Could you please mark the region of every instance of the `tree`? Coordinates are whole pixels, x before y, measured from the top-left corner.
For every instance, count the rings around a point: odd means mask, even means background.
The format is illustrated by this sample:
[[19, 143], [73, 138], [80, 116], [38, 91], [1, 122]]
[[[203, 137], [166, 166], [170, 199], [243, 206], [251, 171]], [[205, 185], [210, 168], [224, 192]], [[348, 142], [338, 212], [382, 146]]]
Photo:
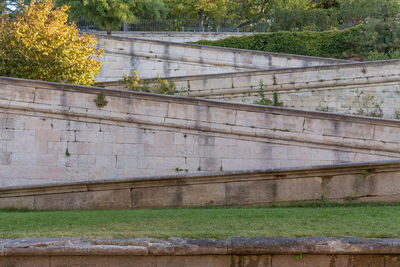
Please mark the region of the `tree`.
[[20, 4], [20, 8], [14, 13], [12, 18], [6, 13], [0, 16], [0, 76], [4, 76], [22, 78], [87, 85], [91, 85], [94, 81], [94, 76], [97, 75], [101, 64], [97, 59], [102, 55], [102, 51], [95, 49], [96, 40], [91, 35], [81, 34], [74, 24], [70, 24], [67, 20], [68, 16], [66, 13], [69, 7], [63, 6], [55, 9], [51, 0], [34, 0], [28, 5]]
[[234, 16], [234, 18], [239, 20], [244, 23], [241, 25], [246, 25], [252, 23], [254, 23], [266, 18], [272, 1], [270, 0], [230, 0], [228, 13]]
[[179, 18], [184, 18], [199, 19], [199, 26], [203, 27], [205, 19], [220, 19], [225, 17], [227, 13], [227, 9], [228, 5], [226, 0], [166, 0], [170, 7], [170, 17]]
[[317, 8], [329, 9], [330, 8], [337, 8], [339, 7], [339, 3], [338, 0], [313, 0], [314, 6]]
[[398, 0], [339, 0], [340, 6], [340, 15], [345, 25], [350, 25], [350, 26], [359, 24], [363, 22], [365, 18], [375, 18], [382, 19], [386, 20], [388, 17], [392, 17], [396, 15], [400, 12], [400, 5]]
[[162, 0], [58, 0], [58, 4], [66, 4], [71, 6], [71, 17], [74, 21], [80, 18], [84, 18], [93, 22], [101, 28], [105, 29], [108, 35], [111, 35], [112, 31], [120, 28], [123, 22], [132, 23], [136, 22], [140, 18], [160, 19], [167, 14], [167, 8]]
[[0, 14], [6, 10], [7, 10], [7, 1], [5, 0], [0, 0]]

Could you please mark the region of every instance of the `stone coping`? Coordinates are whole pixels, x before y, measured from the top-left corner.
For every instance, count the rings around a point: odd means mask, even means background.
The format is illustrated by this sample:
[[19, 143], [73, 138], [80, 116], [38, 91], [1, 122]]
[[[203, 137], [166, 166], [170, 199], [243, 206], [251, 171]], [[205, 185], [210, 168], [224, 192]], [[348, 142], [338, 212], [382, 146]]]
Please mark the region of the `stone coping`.
[[[0, 83], [6, 83], [11, 85], [15, 84], [26, 85], [27, 87], [42, 88], [54, 90], [77, 92], [96, 95], [100, 93], [104, 94], [106, 96], [114, 96], [132, 98], [172, 103], [199, 105], [245, 111], [254, 112], [262, 112], [283, 115], [287, 115], [307, 117], [349, 122], [354, 122], [369, 123], [379, 125], [391, 126], [393, 125], [397, 127], [400, 125], [400, 120], [386, 119], [371, 117], [333, 113], [317, 111], [309, 111], [300, 109], [281, 107], [267, 106], [251, 104], [236, 103], [225, 101], [203, 99], [192, 97], [168, 95], [164, 95], [152, 93], [132, 91], [99, 87], [86, 86], [52, 82], [32, 80], [0, 76]], [[27, 109], [30, 110], [35, 108], [30, 108], [18, 107], [23, 110]], [[13, 102], [8, 104], [9, 108], [13, 108]]]
[[266, 52], [254, 50], [250, 50], [233, 48], [224, 47], [210, 46], [194, 44], [182, 43], [172, 42], [157, 40], [153, 40], [137, 38], [128, 37], [112, 36], [98, 34], [97, 36], [103, 39], [126, 41], [150, 42], [166, 45], [171, 45], [183, 47], [189, 47], [203, 49], [201, 48], [220, 51], [225, 50], [223, 51], [239, 52], [257, 54], [269, 55], [277, 57], [283, 57], [288, 58], [286, 57], [308, 60], [306, 59], [312, 60], [316, 60], [326, 62], [338, 63], [339, 64], [353, 62], [357, 62], [355, 61], [343, 60], [339, 59], [318, 57], [297, 55], [293, 54], [289, 54], [272, 52]]
[[57, 183], [51, 183], [28, 186], [13, 186], [0, 188], [0, 199], [6, 197], [15, 197], [37, 195], [58, 194], [74, 192], [81, 192], [128, 189], [133, 188], [142, 188], [166, 186], [206, 184], [211, 182], [216, 183], [225, 183], [229, 182], [267, 180], [284, 179], [294, 179], [319, 176], [323, 177], [335, 175], [342, 175], [357, 174], [369, 171], [376, 173], [400, 170], [400, 160], [387, 160], [383, 161], [352, 163], [344, 163], [328, 165], [318, 165], [314, 166], [251, 170], [216, 172], [204, 172], [192, 174], [181, 174], [158, 176], [152, 176], [121, 179], [113, 179]]
[[[249, 76], [267, 74], [277, 74], [286, 73], [303, 72], [319, 70], [333, 70], [360, 67], [379, 66], [383, 66], [391, 64], [400, 62], [400, 59], [393, 59], [389, 60], [374, 61], [362, 62], [349, 62], [338, 65], [339, 64], [332, 64], [315, 66], [301, 67], [285, 68], [281, 68], [265, 70], [255, 70], [235, 72], [196, 75], [180, 76], [166, 77], [162, 79], [168, 80], [177, 81], [192, 81], [208, 79], [219, 78], [245, 77]], [[104, 87], [122, 84], [122, 81], [116, 81], [99, 82], [94, 85]], [[155, 81], [157, 78], [148, 78], [142, 80], [149, 81]]]
[[355, 237], [336, 238], [314, 237], [295, 238], [277, 237], [233, 237], [228, 240], [213, 240], [201, 239], [197, 240], [180, 238], [158, 239], [145, 238], [131, 239], [103, 239], [69, 238], [10, 239], [0, 239], [0, 257], [21, 256], [125, 256], [184, 256], [207, 255], [238, 255], [293, 254], [356, 255], [387, 255], [400, 254], [400, 239], [367, 239]]

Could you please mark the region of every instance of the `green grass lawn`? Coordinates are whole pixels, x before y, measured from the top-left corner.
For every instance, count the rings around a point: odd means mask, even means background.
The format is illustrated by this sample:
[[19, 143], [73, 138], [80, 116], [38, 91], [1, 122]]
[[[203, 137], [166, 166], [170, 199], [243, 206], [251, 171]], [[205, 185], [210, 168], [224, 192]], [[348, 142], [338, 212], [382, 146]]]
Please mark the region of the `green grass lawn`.
[[0, 238], [59, 237], [131, 238], [144, 237], [163, 238], [176, 237], [220, 239], [227, 239], [233, 236], [281, 236], [290, 237], [313, 236], [340, 237], [349, 236], [372, 237], [400, 237], [400, 204], [350, 204], [313, 203], [309, 204], [286, 206], [244, 208], [240, 207], [218, 208], [179, 208], [140, 210], [84, 211], [26, 211], [0, 210]]

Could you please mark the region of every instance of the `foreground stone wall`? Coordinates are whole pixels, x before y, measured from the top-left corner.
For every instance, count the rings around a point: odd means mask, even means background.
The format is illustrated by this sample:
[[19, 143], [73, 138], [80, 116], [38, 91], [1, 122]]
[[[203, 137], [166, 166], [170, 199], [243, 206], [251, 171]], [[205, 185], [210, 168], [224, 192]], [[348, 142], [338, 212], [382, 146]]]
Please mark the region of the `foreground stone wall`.
[[266, 237], [246, 238], [234, 237], [226, 241], [202, 240], [196, 240], [173, 238], [164, 240], [147, 238], [110, 240], [104, 239], [77, 239], [65, 238], [0, 240], [0, 267], [13, 267], [26, 266], [28, 261], [30, 267], [93, 266], [167, 266], [187, 266], [212, 267], [216, 266], [247, 267], [261, 266], [266, 267], [278, 266], [282, 267], [303, 266], [340, 267], [344, 266], [353, 267], [364, 266], [385, 267], [398, 266], [400, 261], [400, 241], [395, 239], [327, 238], [318, 237], [304, 238], [282, 238]]
[[[122, 37], [129, 38], [135, 38], [151, 40], [171, 42], [179, 43], [194, 42], [201, 40], [208, 40], [212, 41], [226, 38], [231, 37], [237, 37], [254, 34], [250, 32], [152, 32], [130, 31], [113, 31], [112, 36]], [[106, 31], [84, 31], [91, 34], [102, 35], [106, 35]]]
[[[156, 95], [152, 94], [6, 78], [0, 78], [0, 186], [32, 184], [47, 182], [129, 177], [203, 171], [217, 171], [297, 166], [399, 158], [400, 147], [399, 122], [393, 121], [288, 109], [228, 103], [183, 97]], [[98, 108], [95, 102], [101, 92], [108, 104], [102, 108]]]
[[153, 78], [159, 75], [163, 77], [207, 74], [235, 72], [264, 69], [272, 69], [288, 67], [295, 67], [334, 64], [342, 64], [350, 61], [273, 53], [236, 49], [167, 42], [130, 38], [115, 37], [98, 35], [98, 48], [103, 49], [105, 53], [102, 58], [103, 66], [95, 80], [100, 82], [107, 81], [115, 81], [120, 79], [124, 73], [129, 74], [136, 70], [141, 78]]
[[[299, 108], [307, 110], [315, 110], [339, 113], [375, 116], [381, 116], [385, 118], [400, 119], [400, 108], [398, 104], [400, 97], [400, 60], [395, 60], [360, 63], [331, 66], [324, 66], [265, 71], [248, 72], [225, 74], [182, 77], [172, 77], [167, 80], [176, 82], [178, 94], [243, 103], [253, 103], [260, 100], [260, 81], [264, 86], [265, 97], [273, 100], [273, 93], [278, 92], [279, 100], [285, 106]], [[116, 82], [98, 84], [108, 88], [121, 88], [123, 84]]]
[[173, 207], [266, 205], [296, 201], [320, 201], [321, 199], [335, 201], [376, 201], [395, 202], [400, 200], [400, 161], [387, 162], [363, 163], [327, 166], [284, 169], [214, 173], [191, 175], [159, 176], [159, 177], [74, 183], [62, 183], [47, 185], [0, 188], [0, 208], [11, 208], [43, 210], [94, 209], [127, 209]]

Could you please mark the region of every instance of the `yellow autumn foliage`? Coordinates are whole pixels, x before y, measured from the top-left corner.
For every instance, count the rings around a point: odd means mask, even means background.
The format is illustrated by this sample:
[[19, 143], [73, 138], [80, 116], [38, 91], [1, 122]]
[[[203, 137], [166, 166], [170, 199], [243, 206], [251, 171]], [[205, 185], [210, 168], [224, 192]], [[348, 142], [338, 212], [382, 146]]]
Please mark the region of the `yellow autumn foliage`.
[[55, 8], [51, 0], [34, 0], [28, 5], [21, 4], [20, 9], [12, 19], [8, 14], [0, 15], [0, 76], [59, 82], [84, 85], [91, 85], [94, 81], [94, 76], [98, 74], [101, 64], [98, 60], [104, 52], [101, 50], [96, 50], [95, 46], [97, 42], [92, 35], [80, 34], [76, 26], [72, 23], [68, 22], [67, 6]]

